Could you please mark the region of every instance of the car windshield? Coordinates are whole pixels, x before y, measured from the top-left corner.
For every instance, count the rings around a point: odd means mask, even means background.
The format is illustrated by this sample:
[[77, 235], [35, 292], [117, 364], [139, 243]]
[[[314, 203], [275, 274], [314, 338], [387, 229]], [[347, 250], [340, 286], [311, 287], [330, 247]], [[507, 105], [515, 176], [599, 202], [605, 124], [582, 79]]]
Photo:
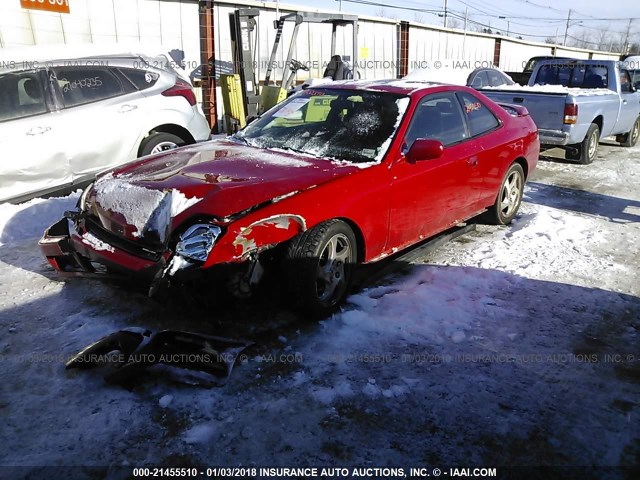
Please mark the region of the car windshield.
[[382, 160], [409, 101], [408, 97], [389, 93], [354, 90], [309, 88], [291, 97], [267, 112], [232, 137], [250, 145], [261, 148], [290, 150], [319, 157], [325, 157], [353, 162], [369, 162]]

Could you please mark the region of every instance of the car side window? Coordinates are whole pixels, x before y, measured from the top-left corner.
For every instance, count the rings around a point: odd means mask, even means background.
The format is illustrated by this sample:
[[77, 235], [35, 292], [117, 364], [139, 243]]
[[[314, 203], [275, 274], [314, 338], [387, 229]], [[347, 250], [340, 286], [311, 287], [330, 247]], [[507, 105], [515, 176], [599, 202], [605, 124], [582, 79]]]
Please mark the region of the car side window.
[[621, 93], [630, 93], [633, 91], [632, 86], [632, 82], [628, 71], [624, 70], [620, 70], [619, 73], [619, 78], [621, 89]]
[[123, 88], [120, 82], [116, 76], [106, 68], [57, 68], [55, 71], [58, 83], [64, 102], [66, 108], [89, 103], [117, 96], [125, 93]]
[[43, 77], [39, 71], [28, 71], [24, 72], [7, 73], [0, 76], [0, 122], [18, 119], [40, 114], [47, 113], [48, 109], [44, 90]]
[[128, 68], [119, 68], [120, 72], [139, 90], [144, 90], [151, 87], [156, 84], [159, 77], [157, 73], [142, 69]]
[[499, 121], [489, 109], [479, 99], [472, 95], [467, 93], [459, 93], [468, 124], [471, 136], [476, 136], [494, 129], [499, 125]]
[[478, 72], [477, 72], [472, 81], [470, 86], [474, 88], [481, 88], [485, 86], [489, 85], [489, 79], [487, 76], [487, 72], [483, 70]]
[[439, 94], [429, 96], [422, 100], [415, 112], [405, 139], [408, 148], [411, 146], [415, 140], [419, 138], [440, 140], [446, 146], [459, 142], [465, 139], [469, 136], [466, 130], [463, 115], [458, 101], [453, 93]]

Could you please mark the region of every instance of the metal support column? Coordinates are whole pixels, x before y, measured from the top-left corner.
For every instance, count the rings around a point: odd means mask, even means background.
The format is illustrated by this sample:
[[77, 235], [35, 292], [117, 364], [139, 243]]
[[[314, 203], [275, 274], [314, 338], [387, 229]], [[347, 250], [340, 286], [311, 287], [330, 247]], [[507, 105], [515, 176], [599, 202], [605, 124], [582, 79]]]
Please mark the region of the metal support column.
[[397, 26], [398, 37], [397, 40], [397, 78], [402, 78], [408, 74], [409, 31], [409, 21], [401, 21]]
[[215, 47], [214, 36], [215, 32], [214, 11], [214, 4], [213, 0], [199, 0], [200, 41], [201, 53], [202, 75], [203, 111], [214, 133], [218, 132], [217, 108], [216, 99], [215, 58]]

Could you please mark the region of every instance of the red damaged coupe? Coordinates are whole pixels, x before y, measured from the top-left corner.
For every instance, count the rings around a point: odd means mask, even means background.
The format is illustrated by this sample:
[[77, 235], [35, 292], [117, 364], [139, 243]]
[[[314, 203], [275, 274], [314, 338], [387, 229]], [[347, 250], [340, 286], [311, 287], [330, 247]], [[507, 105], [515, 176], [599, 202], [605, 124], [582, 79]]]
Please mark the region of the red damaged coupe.
[[146, 281], [152, 293], [169, 284], [203, 285], [212, 290], [227, 289], [238, 295], [250, 294], [257, 284], [278, 281], [305, 310], [323, 315], [335, 308], [347, 295], [355, 264], [374, 262], [484, 212], [490, 223], [507, 224], [514, 218], [521, 202], [524, 184], [536, 165], [539, 154], [538, 130], [524, 107], [496, 104], [471, 88], [429, 83], [390, 80], [333, 83], [325, 88], [309, 88], [280, 103], [233, 136], [146, 157], [103, 174], [83, 192], [77, 208], [47, 230], [39, 245], [54, 269], [73, 275], [106, 271]]

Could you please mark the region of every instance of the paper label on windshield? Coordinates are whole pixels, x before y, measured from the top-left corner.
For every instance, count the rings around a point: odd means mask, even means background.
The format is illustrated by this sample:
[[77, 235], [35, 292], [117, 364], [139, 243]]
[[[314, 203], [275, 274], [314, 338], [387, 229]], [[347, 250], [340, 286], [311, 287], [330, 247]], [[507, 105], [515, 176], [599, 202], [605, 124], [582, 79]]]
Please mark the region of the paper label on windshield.
[[272, 115], [275, 117], [288, 117], [290, 116], [304, 106], [310, 101], [310, 98], [300, 98], [293, 100], [288, 104]]

